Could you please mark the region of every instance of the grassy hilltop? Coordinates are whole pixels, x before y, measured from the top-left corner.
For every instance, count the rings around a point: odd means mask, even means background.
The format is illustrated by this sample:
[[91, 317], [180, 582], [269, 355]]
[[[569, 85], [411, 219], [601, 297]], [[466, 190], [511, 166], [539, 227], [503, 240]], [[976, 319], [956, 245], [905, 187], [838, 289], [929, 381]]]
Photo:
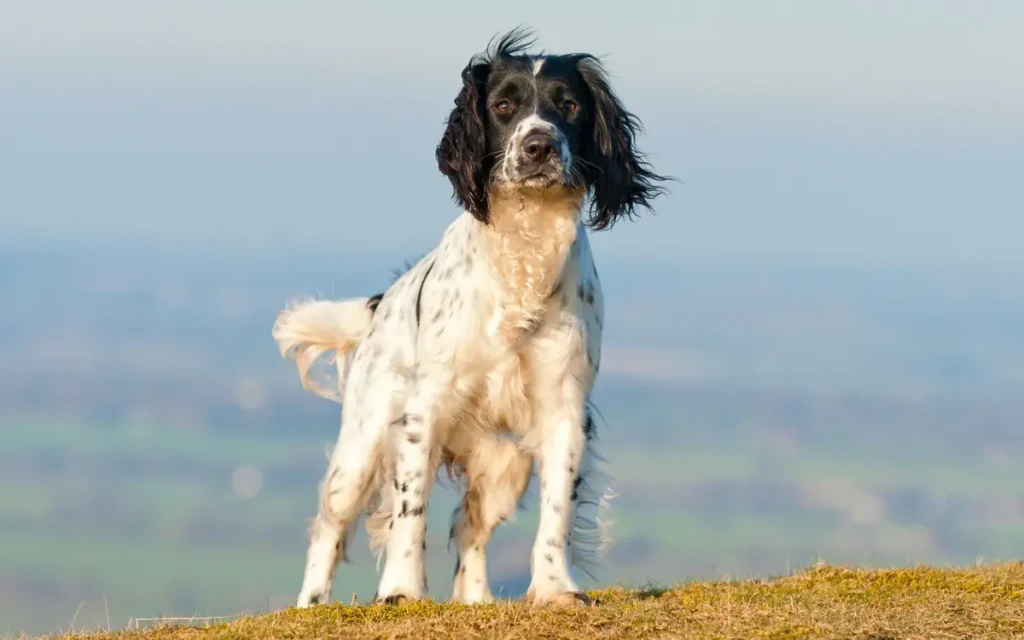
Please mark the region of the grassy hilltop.
[[883, 570], [861, 570], [822, 565], [775, 580], [696, 582], [665, 589], [613, 589], [590, 592], [594, 602], [590, 607], [559, 611], [535, 609], [519, 601], [483, 606], [466, 606], [426, 601], [393, 607], [332, 604], [308, 610], [290, 610], [201, 627], [162, 625], [137, 630], [89, 634], [88, 639], [157, 640], [223, 638], [417, 638], [564, 638], [717, 637], [740, 638], [951, 638], [1024, 637], [1024, 562], [1005, 565], [945, 570], [925, 567]]

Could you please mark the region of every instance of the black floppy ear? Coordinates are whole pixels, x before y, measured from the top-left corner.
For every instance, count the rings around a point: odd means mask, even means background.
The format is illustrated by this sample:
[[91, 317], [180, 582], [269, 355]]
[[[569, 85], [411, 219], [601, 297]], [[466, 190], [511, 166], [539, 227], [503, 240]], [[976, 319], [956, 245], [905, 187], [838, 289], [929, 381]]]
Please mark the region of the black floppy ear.
[[486, 166], [486, 124], [484, 118], [484, 95], [489, 66], [487, 62], [474, 57], [462, 72], [463, 87], [455, 100], [455, 105], [448, 118], [446, 129], [436, 151], [436, 157], [440, 171], [449, 178], [453, 188], [453, 197], [456, 202], [480, 221], [487, 222], [489, 217], [488, 196], [486, 186], [489, 172]]
[[634, 138], [641, 128], [639, 120], [625, 109], [613, 92], [600, 62], [594, 56], [582, 55], [577, 58], [577, 67], [591, 95], [593, 106], [586, 125], [590, 130], [582, 153], [586, 162], [585, 177], [594, 194], [589, 224], [595, 231], [610, 228], [620, 217], [633, 218], [639, 206], [651, 211], [650, 201], [665, 191], [656, 183], [672, 179], [654, 173], [641, 152], [636, 148]]

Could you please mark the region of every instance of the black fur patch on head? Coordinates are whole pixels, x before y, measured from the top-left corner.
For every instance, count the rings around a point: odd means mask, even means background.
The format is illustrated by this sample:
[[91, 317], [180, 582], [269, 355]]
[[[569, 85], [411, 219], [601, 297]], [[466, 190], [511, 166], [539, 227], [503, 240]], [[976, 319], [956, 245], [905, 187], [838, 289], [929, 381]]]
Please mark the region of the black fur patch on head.
[[487, 188], [491, 171], [497, 160], [487, 149], [486, 85], [494, 60], [523, 54], [535, 42], [529, 30], [517, 28], [502, 36], [496, 43], [492, 40], [484, 53], [473, 56], [461, 73], [462, 87], [454, 102], [454, 106], [447, 120], [446, 129], [435, 153], [439, 169], [452, 183], [454, 201], [484, 223], [489, 219], [488, 192]]

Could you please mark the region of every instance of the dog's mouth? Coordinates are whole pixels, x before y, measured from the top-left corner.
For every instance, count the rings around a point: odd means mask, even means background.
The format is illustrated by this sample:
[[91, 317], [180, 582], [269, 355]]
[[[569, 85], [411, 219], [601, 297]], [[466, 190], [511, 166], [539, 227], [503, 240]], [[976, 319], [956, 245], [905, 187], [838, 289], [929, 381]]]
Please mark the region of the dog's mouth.
[[543, 170], [531, 173], [520, 178], [517, 182], [523, 186], [529, 188], [539, 189], [548, 188], [564, 184], [564, 173], [560, 170], [555, 171], [549, 170]]
[[508, 184], [525, 188], [538, 189], [552, 188], [569, 184], [569, 174], [564, 168], [560, 160], [556, 159], [547, 162], [540, 166], [511, 166], [504, 169], [500, 173], [504, 182]]

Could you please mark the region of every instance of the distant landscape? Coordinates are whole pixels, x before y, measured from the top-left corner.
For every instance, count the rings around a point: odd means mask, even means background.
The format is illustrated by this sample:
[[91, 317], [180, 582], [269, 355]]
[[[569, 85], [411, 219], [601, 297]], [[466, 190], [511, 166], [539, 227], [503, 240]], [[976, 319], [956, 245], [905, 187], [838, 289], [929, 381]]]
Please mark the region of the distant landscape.
[[[1024, 279], [1020, 273], [976, 270], [867, 270], [757, 264], [674, 263], [598, 263], [609, 301], [604, 365], [595, 400], [600, 410], [599, 435], [619, 497], [615, 501], [615, 545], [593, 580], [581, 575], [584, 586], [671, 584], [691, 578], [785, 574], [817, 560], [883, 566], [930, 563], [942, 566], [1017, 559], [1024, 544], [1024, 368]], [[297, 593], [316, 488], [338, 429], [339, 406], [301, 391], [292, 365], [281, 360], [269, 335], [275, 315], [291, 297], [308, 294], [341, 297], [379, 292], [409, 255], [370, 256], [198, 255], [121, 245], [89, 246], [0, 242], [0, 472], [0, 634], [104, 626], [123, 627], [132, 617], [225, 615], [286, 607]], [[528, 551], [536, 519], [532, 495], [516, 522], [498, 531], [491, 556], [491, 578], [504, 595], [520, 596], [528, 584]], [[431, 503], [428, 538], [431, 597], [447, 598], [453, 558], [446, 549], [447, 522], [456, 497], [447, 487]], [[340, 569], [334, 597], [367, 599], [376, 587], [375, 570], [361, 534], [350, 565]]]

